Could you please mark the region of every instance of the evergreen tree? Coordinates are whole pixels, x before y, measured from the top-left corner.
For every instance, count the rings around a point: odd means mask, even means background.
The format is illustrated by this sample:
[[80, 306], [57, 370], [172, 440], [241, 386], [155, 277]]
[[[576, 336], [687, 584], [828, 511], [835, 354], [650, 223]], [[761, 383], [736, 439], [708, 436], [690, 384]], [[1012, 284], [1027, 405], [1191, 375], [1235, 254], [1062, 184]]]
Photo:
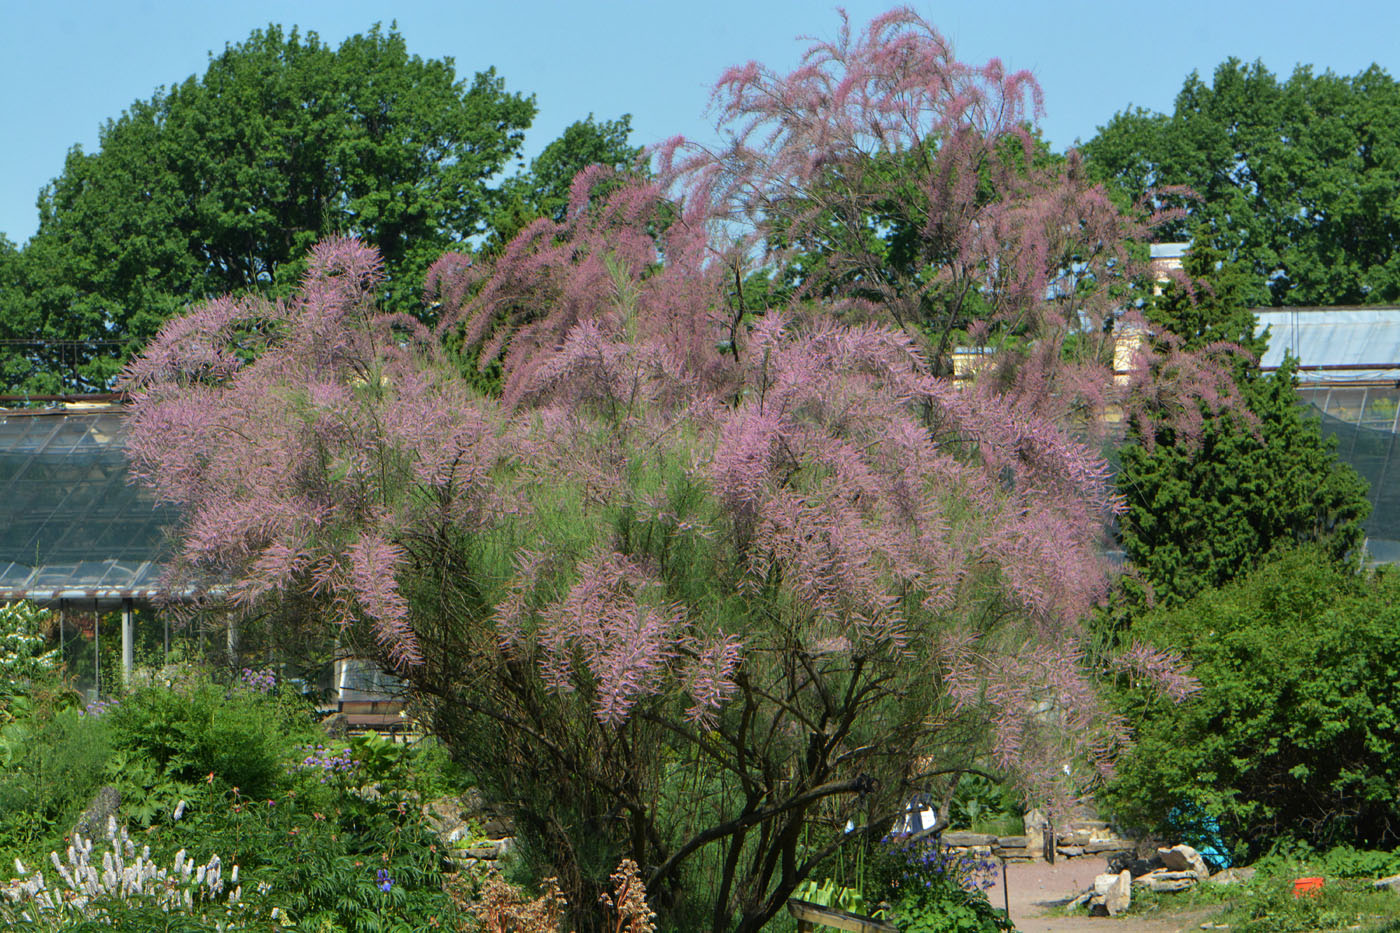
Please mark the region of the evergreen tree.
[[1160, 603], [1175, 605], [1252, 569], [1275, 548], [1315, 541], [1335, 561], [1354, 551], [1362, 541], [1362, 521], [1370, 511], [1365, 481], [1339, 460], [1297, 397], [1296, 361], [1290, 359], [1274, 373], [1261, 372], [1257, 361], [1268, 339], [1254, 333], [1254, 317], [1241, 299], [1250, 282], [1247, 273], [1209, 248], [1197, 247], [1187, 257], [1185, 269], [1195, 286], [1172, 283], [1147, 314], [1159, 331], [1159, 340], [1177, 340], [1187, 349], [1197, 350], [1226, 341], [1246, 351], [1237, 358], [1233, 374], [1244, 412], [1205, 414], [1201, 435], [1186, 444], [1171, 427], [1152, 427], [1150, 436], [1136, 426], [1123, 453], [1118, 486], [1128, 505], [1120, 527], [1127, 556]]

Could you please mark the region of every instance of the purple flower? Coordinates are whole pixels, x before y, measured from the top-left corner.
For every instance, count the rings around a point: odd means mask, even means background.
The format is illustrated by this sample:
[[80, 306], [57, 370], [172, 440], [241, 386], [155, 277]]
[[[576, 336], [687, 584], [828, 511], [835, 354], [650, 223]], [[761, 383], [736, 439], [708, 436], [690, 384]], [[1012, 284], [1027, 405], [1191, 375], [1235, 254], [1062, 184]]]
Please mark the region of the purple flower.
[[243, 685], [258, 693], [270, 693], [276, 688], [276, 673], [270, 669], [255, 670], [244, 667], [240, 673], [240, 679]]
[[293, 771], [309, 771], [318, 769], [321, 771], [320, 782], [324, 784], [331, 775], [349, 773], [355, 769], [356, 763], [347, 747], [338, 752], [327, 749], [321, 744], [313, 746], [308, 745], [301, 748], [307, 753], [300, 763], [292, 766]]
[[377, 884], [381, 891], [388, 893], [391, 889], [394, 882], [388, 869], [384, 868], [380, 868], [377, 872]]
[[101, 699], [99, 698], [86, 705], [84, 709], [79, 711], [79, 716], [85, 716], [90, 715], [95, 717], [100, 716], [119, 705], [119, 701], [114, 699]]

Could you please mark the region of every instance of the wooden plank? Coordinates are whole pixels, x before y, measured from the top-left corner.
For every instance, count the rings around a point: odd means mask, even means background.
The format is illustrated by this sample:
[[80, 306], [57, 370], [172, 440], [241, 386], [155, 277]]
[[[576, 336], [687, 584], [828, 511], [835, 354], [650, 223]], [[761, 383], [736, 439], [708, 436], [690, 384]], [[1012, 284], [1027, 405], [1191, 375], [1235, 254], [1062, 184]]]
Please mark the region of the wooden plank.
[[874, 918], [855, 914], [836, 908], [822, 906], [792, 898], [787, 901], [788, 910], [798, 921], [800, 930], [810, 930], [814, 924], [855, 933], [897, 933], [897, 928], [893, 925]]

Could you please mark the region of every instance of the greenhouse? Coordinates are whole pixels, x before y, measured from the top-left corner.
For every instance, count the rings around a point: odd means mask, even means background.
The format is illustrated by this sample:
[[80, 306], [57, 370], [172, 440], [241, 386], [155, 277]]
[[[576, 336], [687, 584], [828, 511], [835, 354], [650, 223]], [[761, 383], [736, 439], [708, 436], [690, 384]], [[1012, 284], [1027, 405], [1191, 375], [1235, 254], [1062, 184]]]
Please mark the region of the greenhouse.
[[97, 694], [116, 670], [131, 671], [139, 646], [145, 658], [165, 660], [171, 650], [169, 624], [156, 621], [152, 603], [166, 596], [159, 581], [165, 528], [175, 517], [171, 509], [158, 507], [148, 492], [130, 483], [122, 437], [124, 411], [116, 405], [76, 406], [59, 409], [11, 410], [0, 413], [0, 601], [30, 600], [56, 610], [56, 635], [68, 665], [80, 687]]
[[1267, 371], [1279, 367], [1287, 354], [1298, 360], [1299, 396], [1320, 412], [1323, 434], [1337, 438], [1339, 457], [1357, 470], [1369, 483], [1373, 511], [1366, 523], [1368, 552], [1379, 562], [1400, 562], [1400, 463], [1395, 463], [1400, 435], [1400, 308], [1386, 307], [1258, 309], [1259, 331], [1269, 333], [1269, 346], [1260, 363]]

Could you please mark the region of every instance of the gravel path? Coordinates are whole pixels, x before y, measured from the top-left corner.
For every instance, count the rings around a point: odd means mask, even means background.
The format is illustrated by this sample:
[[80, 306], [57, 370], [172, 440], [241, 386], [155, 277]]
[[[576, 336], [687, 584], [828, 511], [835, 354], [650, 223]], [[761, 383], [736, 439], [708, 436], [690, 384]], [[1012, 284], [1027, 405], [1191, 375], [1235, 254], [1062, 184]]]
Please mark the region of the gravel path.
[[1104, 859], [1079, 858], [1059, 860], [1054, 866], [1043, 863], [1013, 863], [1008, 865], [1005, 895], [1000, 881], [987, 893], [992, 905], [998, 907], [1009, 900], [1010, 914], [1020, 933], [1174, 933], [1199, 930], [1199, 925], [1214, 911], [1210, 909], [1185, 911], [1167, 916], [1159, 915], [1091, 918], [1086, 916], [1063, 916], [1054, 908], [1091, 886], [1094, 876], [1107, 870]]

